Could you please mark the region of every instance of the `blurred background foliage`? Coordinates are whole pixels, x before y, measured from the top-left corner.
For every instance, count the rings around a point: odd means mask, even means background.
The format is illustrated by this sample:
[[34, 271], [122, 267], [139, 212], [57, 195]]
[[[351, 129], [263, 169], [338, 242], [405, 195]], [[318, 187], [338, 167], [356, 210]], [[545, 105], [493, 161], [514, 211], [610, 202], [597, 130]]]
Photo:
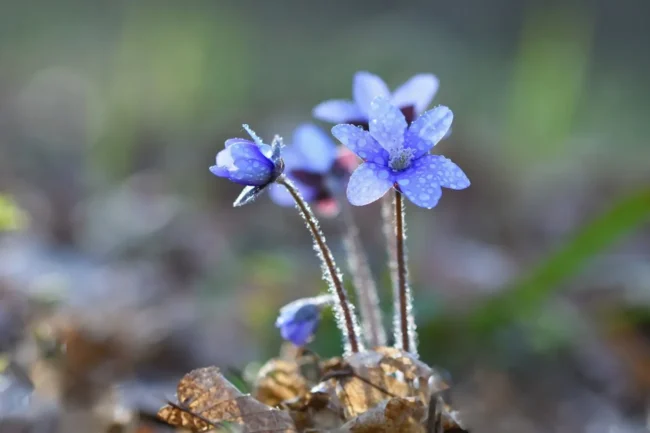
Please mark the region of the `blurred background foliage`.
[[[143, 376], [176, 377], [190, 367], [209, 364], [239, 366], [276, 355], [281, 340], [273, 326], [278, 308], [288, 301], [325, 290], [308, 236], [294, 210], [274, 207], [267, 198], [240, 210], [230, 207], [240, 187], [213, 178], [207, 169], [226, 138], [243, 134], [241, 123], [250, 123], [261, 136], [289, 135], [298, 123], [310, 120], [311, 107], [325, 99], [350, 97], [352, 75], [360, 69], [378, 73], [393, 88], [420, 71], [436, 73], [442, 84], [434, 103], [449, 105], [456, 114], [452, 136], [438, 146], [464, 169], [474, 184], [466, 191], [447, 193], [433, 212], [408, 207], [410, 261], [422, 358], [453, 372], [461, 401], [487, 429], [510, 412], [519, 431], [537, 431], [524, 421], [537, 418], [536, 403], [560, 400], [570, 415], [556, 414], [554, 429], [577, 417], [585, 427], [598, 415], [618, 424], [643, 418], [650, 385], [650, 352], [647, 309], [650, 301], [650, 157], [649, 4], [644, 0], [526, 1], [505, 0], [308, 2], [302, 1], [22, 1], [3, 0], [0, 29], [0, 227], [29, 221], [22, 231], [0, 234], [0, 287], [34, 296], [56, 293], [62, 304], [90, 310], [133, 311], [156, 331], [157, 362], [140, 371]], [[390, 324], [392, 302], [377, 205], [354, 210], [382, 292], [386, 326]], [[340, 340], [330, 316], [323, 324], [311, 348], [325, 356], [340, 352]], [[334, 251], [343, 267], [340, 221], [322, 222]], [[488, 395], [503, 396], [504, 407], [480, 405]], [[0, 309], [1, 333], [13, 324]]]

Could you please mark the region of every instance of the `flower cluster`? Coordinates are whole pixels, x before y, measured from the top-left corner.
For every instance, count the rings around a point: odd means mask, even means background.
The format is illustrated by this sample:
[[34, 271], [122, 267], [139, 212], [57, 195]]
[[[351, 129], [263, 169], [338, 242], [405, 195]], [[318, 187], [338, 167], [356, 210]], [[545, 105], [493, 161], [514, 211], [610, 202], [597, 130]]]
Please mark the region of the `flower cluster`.
[[[348, 149], [337, 147], [330, 136], [313, 124], [303, 124], [296, 128], [290, 145], [284, 145], [277, 135], [269, 146], [247, 126], [243, 126], [252, 139], [235, 138], [226, 140], [224, 149], [217, 154], [216, 163], [210, 169], [213, 174], [246, 186], [234, 205], [240, 206], [251, 202], [269, 187], [272, 200], [282, 206], [297, 205], [311, 232], [323, 266], [324, 277], [329, 284], [340, 327], [356, 351], [360, 347], [355, 340], [357, 326], [353, 308], [347, 301], [340, 275], [316, 221], [307, 203], [314, 203], [319, 214], [333, 216], [337, 214], [341, 204], [338, 198], [345, 189], [349, 204], [362, 206], [376, 201], [392, 189], [399, 197], [404, 196], [417, 206], [430, 209], [436, 206], [442, 195], [442, 188], [460, 190], [468, 187], [470, 182], [464, 171], [448, 158], [430, 153], [431, 149], [450, 132], [454, 113], [443, 105], [426, 111], [439, 87], [438, 79], [432, 74], [417, 74], [392, 92], [381, 78], [368, 72], [359, 72], [354, 76], [353, 100], [328, 100], [316, 106], [313, 111], [314, 118], [335, 124], [330, 133]], [[323, 303], [301, 301], [284, 307], [276, 324], [285, 339], [301, 346], [309, 342], [317, 327]], [[404, 233], [403, 218], [398, 218], [396, 231], [402, 246]], [[408, 292], [403, 256], [400, 291]], [[367, 299], [377, 299], [374, 294]], [[355, 257], [353, 263], [361, 263]]]

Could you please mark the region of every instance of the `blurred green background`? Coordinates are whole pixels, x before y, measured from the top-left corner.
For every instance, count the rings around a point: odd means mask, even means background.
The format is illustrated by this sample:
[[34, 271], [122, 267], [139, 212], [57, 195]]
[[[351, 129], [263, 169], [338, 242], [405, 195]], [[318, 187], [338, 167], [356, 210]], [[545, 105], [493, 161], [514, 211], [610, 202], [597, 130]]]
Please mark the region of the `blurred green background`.
[[[310, 2], [304, 1], [3, 1], [0, 17], [0, 192], [14, 199], [28, 217], [25, 229], [0, 235], [0, 282], [13, 290], [36, 295], [53, 292], [71, 306], [146, 312], [145, 322], [163, 328], [168, 349], [159, 368], [169, 376], [201, 364], [240, 366], [276, 355], [281, 340], [273, 326], [278, 308], [288, 301], [325, 290], [307, 232], [295, 211], [274, 206], [267, 196], [249, 207], [231, 208], [240, 187], [213, 177], [207, 169], [227, 138], [241, 135], [244, 122], [268, 139], [276, 133], [289, 137], [296, 124], [311, 120], [311, 108], [325, 99], [351, 97], [352, 74], [361, 69], [377, 73], [393, 88], [418, 72], [436, 73], [442, 84], [433, 104], [446, 104], [456, 113], [452, 136], [437, 147], [461, 166], [473, 182], [470, 190], [448, 191], [432, 212], [408, 206], [410, 264], [422, 358], [453, 372], [461, 405], [474, 409], [482, 425], [519, 413], [518, 431], [527, 431], [526, 420], [536, 419], [538, 401], [559, 403], [581, 427], [607, 412], [618, 424], [643, 418], [650, 385], [650, 347], [646, 313], [650, 297], [650, 153], [650, 55], [650, 3], [642, 0], [538, 1], [499, 0]], [[390, 325], [390, 288], [377, 204], [354, 210], [382, 294], [386, 325]], [[324, 355], [338, 354], [341, 343], [330, 315], [311, 348]], [[345, 268], [339, 220], [322, 222], [340, 266]], [[503, 407], [484, 407], [477, 403], [503, 394]], [[552, 427], [564, 431], [559, 408]]]

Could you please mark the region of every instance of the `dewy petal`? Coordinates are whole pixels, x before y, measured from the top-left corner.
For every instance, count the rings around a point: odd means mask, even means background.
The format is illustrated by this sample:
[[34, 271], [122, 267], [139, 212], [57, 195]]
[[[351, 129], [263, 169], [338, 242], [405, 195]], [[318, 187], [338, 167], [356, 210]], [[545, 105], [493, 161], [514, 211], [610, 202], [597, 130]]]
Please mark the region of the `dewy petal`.
[[381, 146], [389, 152], [401, 148], [404, 142], [404, 133], [407, 127], [407, 123], [403, 114], [397, 107], [393, 106], [387, 98], [380, 96], [374, 98], [370, 105], [369, 116], [369, 127], [370, 133]]
[[446, 135], [450, 128], [453, 120], [453, 114], [449, 108], [444, 106], [439, 106], [426, 112], [412, 123], [406, 132], [404, 146], [407, 148], [413, 149], [415, 158], [419, 158], [420, 156], [424, 155], [442, 139]]
[[435, 155], [425, 155], [424, 157], [414, 160], [411, 166], [406, 170], [396, 175], [396, 181], [401, 192], [411, 201], [418, 206], [430, 209], [436, 206], [442, 194], [442, 190], [438, 182], [438, 168], [436, 162], [430, 158]]
[[350, 178], [347, 189], [347, 196], [350, 203], [356, 206], [362, 206], [374, 202], [383, 196], [393, 185], [393, 180], [392, 175], [389, 169], [383, 166], [367, 162], [357, 168], [353, 173]]
[[216, 165], [214, 165], [209, 167], [209, 169], [215, 176], [222, 177], [228, 177], [228, 170], [224, 167], [220, 167]]
[[390, 92], [384, 81], [378, 76], [365, 71], [360, 71], [355, 74], [353, 82], [353, 95], [355, 103], [361, 112], [367, 117], [370, 108], [370, 104], [373, 99], [378, 96], [390, 97]]
[[294, 130], [293, 141], [293, 147], [299, 151], [303, 157], [303, 167], [305, 170], [317, 173], [325, 173], [329, 171], [337, 155], [337, 148], [333, 140], [320, 129], [314, 125], [310, 124], [302, 124]]
[[393, 92], [392, 99], [392, 103], [399, 108], [410, 106], [414, 106], [416, 115], [421, 114], [428, 107], [438, 90], [439, 86], [439, 80], [432, 74], [419, 74], [414, 76], [407, 81]]
[[237, 143], [244, 144], [255, 144], [251, 140], [242, 138], [230, 138], [232, 139], [227, 139], [225, 142], [225, 147], [228, 147], [234, 144], [239, 144]]
[[247, 143], [233, 143], [217, 154], [215, 167], [211, 169], [212, 173], [221, 177], [225, 177], [234, 182], [246, 185], [260, 186], [268, 183], [271, 179], [274, 167], [273, 163], [267, 158], [262, 153], [258, 146], [251, 142]]
[[449, 159], [440, 155], [427, 155], [420, 159], [423, 163], [428, 165], [428, 170], [433, 172], [435, 181], [441, 186], [449, 189], [460, 190], [464, 189], [470, 186], [470, 182], [464, 171]]
[[[295, 202], [292, 195], [288, 192], [284, 186], [275, 183], [270, 186], [270, 194], [272, 201], [281, 206], [294, 206]], [[313, 201], [316, 197], [317, 190], [295, 179], [295, 177], [285, 174], [294, 184], [299, 190], [305, 200], [309, 202]]]
[[332, 127], [332, 134], [353, 152], [365, 161], [372, 162], [377, 164], [386, 166], [388, 164], [389, 156], [388, 152], [371, 136], [369, 132], [353, 125], [343, 124]]
[[337, 123], [346, 123], [357, 120], [364, 120], [367, 116], [363, 113], [360, 110], [353, 101], [343, 100], [329, 100], [321, 103], [314, 108], [312, 113], [313, 117], [326, 122]]

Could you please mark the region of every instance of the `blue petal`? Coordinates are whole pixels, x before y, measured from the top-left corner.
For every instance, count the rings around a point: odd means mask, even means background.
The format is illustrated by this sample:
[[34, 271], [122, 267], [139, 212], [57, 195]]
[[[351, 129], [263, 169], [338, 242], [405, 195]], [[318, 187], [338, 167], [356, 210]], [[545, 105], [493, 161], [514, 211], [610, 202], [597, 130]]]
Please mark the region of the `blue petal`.
[[293, 147], [299, 151], [303, 157], [303, 166], [305, 170], [316, 173], [325, 173], [329, 171], [337, 155], [337, 149], [333, 140], [320, 129], [314, 125], [310, 124], [302, 124], [294, 130], [293, 141]]
[[228, 177], [228, 171], [226, 168], [217, 166], [218, 165], [214, 165], [209, 167], [210, 172], [216, 176], [221, 177]]
[[428, 164], [429, 170], [434, 172], [434, 178], [439, 185], [446, 188], [457, 190], [461, 190], [470, 186], [470, 182], [464, 171], [449, 159], [443, 156], [437, 155], [428, 155], [420, 159], [424, 160], [423, 164]]
[[302, 169], [304, 164], [304, 159], [301, 153], [296, 150], [295, 146], [290, 145], [283, 148], [282, 153], [282, 158], [284, 162], [285, 166], [285, 173], [289, 172], [295, 169]]
[[390, 97], [390, 92], [386, 84], [380, 77], [365, 71], [360, 71], [355, 74], [353, 82], [353, 94], [354, 100], [359, 110], [367, 116], [370, 108], [370, 104], [373, 99], [378, 96]]
[[402, 148], [404, 141], [404, 133], [407, 127], [407, 123], [404, 116], [400, 110], [391, 104], [389, 100], [383, 97], [376, 97], [372, 102], [370, 106], [369, 117], [370, 121], [369, 126], [370, 133], [383, 148], [390, 152], [394, 150]]
[[418, 206], [429, 209], [435, 207], [442, 195], [442, 190], [438, 182], [437, 176], [438, 172], [436, 162], [430, 159], [435, 155], [427, 155], [419, 159], [414, 160], [411, 166], [406, 170], [397, 174], [397, 183], [401, 192], [412, 202]]
[[270, 182], [274, 167], [273, 163], [267, 158], [262, 153], [258, 146], [253, 143], [238, 142], [230, 145], [217, 154], [215, 166], [210, 168], [213, 174], [221, 177], [225, 177], [234, 182], [245, 185], [258, 186], [264, 185]]
[[337, 125], [332, 128], [332, 134], [353, 152], [365, 161], [367, 161], [382, 165], [388, 165], [389, 155], [387, 151], [377, 143], [370, 133], [357, 126], [345, 124]]
[[[277, 184], [273, 184], [270, 188], [270, 194], [272, 201], [281, 206], [295, 206], [295, 201], [291, 195], [284, 186]], [[293, 177], [287, 174], [285, 174], [294, 184], [299, 190], [305, 200], [309, 202], [313, 201], [316, 197], [316, 190], [298, 181]]]
[[254, 144], [251, 140], [242, 138], [230, 138], [232, 139], [227, 139], [225, 142], [225, 147], [228, 147], [234, 144]]
[[361, 111], [354, 102], [345, 100], [329, 100], [319, 104], [314, 108], [312, 113], [314, 117], [325, 122], [336, 123], [349, 123], [353, 121], [367, 120], [367, 115], [361, 112]]
[[280, 328], [280, 332], [283, 338], [299, 346], [305, 345], [312, 337], [317, 327], [320, 320], [321, 309], [319, 305], [313, 303], [307, 302], [309, 300], [299, 300], [291, 303], [282, 308], [276, 322], [276, 327]]
[[444, 106], [439, 106], [426, 112], [413, 122], [406, 133], [405, 147], [410, 148], [414, 150], [414, 157], [417, 158], [425, 154], [434, 146], [446, 135], [450, 128], [453, 120], [453, 114], [450, 109]]
[[347, 196], [350, 203], [356, 206], [362, 206], [374, 202], [383, 196], [393, 185], [394, 180], [391, 171], [386, 167], [372, 163], [366, 162], [357, 168], [353, 173], [350, 178], [347, 189]]
[[283, 339], [291, 342], [297, 346], [305, 346], [311, 339], [316, 330], [318, 324], [317, 320], [312, 322], [298, 323], [290, 323], [285, 325], [280, 328], [280, 332]]
[[410, 106], [414, 107], [416, 115], [420, 114], [428, 107], [438, 90], [439, 86], [439, 80], [432, 74], [419, 74], [414, 76], [394, 91], [392, 97], [392, 103], [399, 108]]

